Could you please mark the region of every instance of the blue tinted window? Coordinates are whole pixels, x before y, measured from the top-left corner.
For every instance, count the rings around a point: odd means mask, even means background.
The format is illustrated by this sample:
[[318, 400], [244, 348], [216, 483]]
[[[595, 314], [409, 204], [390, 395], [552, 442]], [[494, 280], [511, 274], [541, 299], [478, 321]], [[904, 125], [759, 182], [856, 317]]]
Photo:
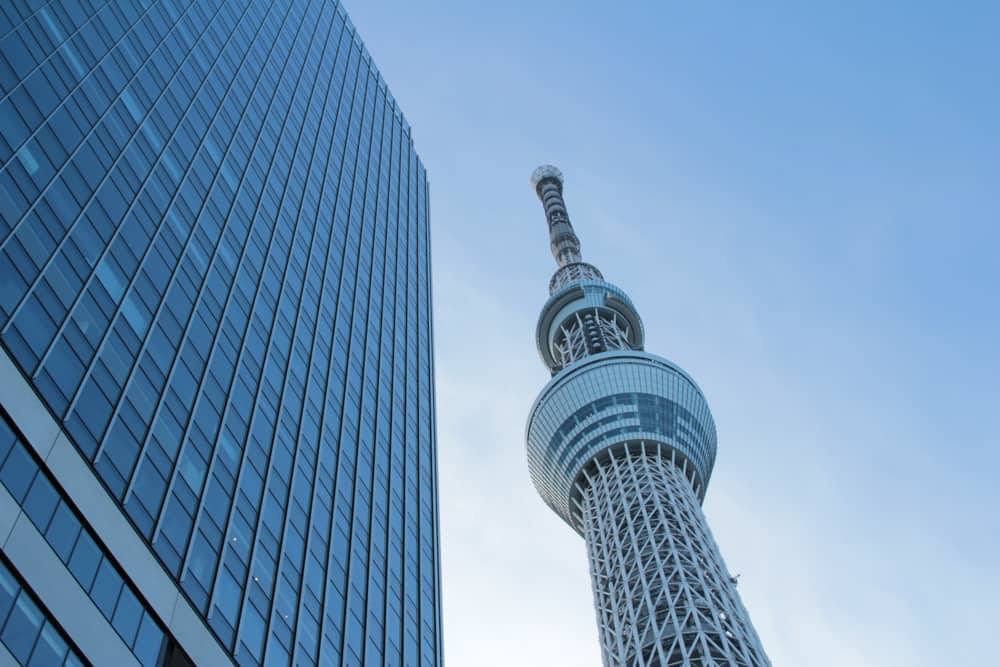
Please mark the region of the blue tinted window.
[[91, 596], [101, 612], [106, 618], [111, 618], [122, 589], [123, 582], [121, 577], [106, 558], [101, 563], [91, 590]]
[[17, 439], [17, 437], [8, 425], [6, 420], [0, 420], [0, 462], [4, 461]]
[[61, 634], [50, 622], [46, 622], [36, 644], [29, 663], [29, 667], [41, 667], [61, 664], [69, 649], [68, 644]]
[[151, 667], [157, 664], [164, 642], [164, 633], [151, 615], [145, 614], [141, 621], [133, 648], [134, 653], [144, 667]]
[[0, 566], [0, 624], [6, 618], [13, 605], [20, 586], [11, 574], [6, 567]]
[[54, 513], [59, 500], [59, 495], [52, 484], [45, 475], [37, 475], [30, 489], [23, 505], [24, 509], [35, 525], [43, 533]]
[[10, 651], [22, 664], [26, 664], [45, 619], [41, 610], [28, 594], [22, 590], [16, 599], [0, 635], [0, 639]]
[[64, 663], [63, 662], [63, 667], [84, 667], [85, 664], [80, 657], [76, 654], [71, 652], [67, 657]]
[[117, 632], [125, 641], [127, 645], [131, 646], [135, 639], [141, 619], [143, 608], [137, 597], [128, 587], [124, 586], [112, 619], [112, 623]]
[[81, 526], [75, 514], [66, 503], [61, 503], [55, 513], [45, 534], [47, 540], [63, 562], [68, 561], [74, 545], [80, 532]]
[[102, 557], [101, 549], [87, 532], [82, 532], [74, 548], [69, 561], [69, 568], [84, 590], [90, 590]]
[[19, 446], [12, 449], [0, 470], [0, 480], [16, 500], [23, 501], [28, 488], [32, 481], [37, 470], [37, 466], [24, 448]]

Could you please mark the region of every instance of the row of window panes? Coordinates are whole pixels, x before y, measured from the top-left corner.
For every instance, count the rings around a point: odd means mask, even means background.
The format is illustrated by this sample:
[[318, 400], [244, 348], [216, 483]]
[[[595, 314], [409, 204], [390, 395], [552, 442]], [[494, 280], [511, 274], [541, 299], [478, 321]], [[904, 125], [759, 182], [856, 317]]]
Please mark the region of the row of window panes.
[[39, 604], [37, 599], [20, 582], [4, 559], [0, 558], [0, 640], [19, 665], [82, 667], [86, 664], [75, 649], [71, 647], [65, 635], [53, 622], [49, 614]]
[[156, 664], [164, 642], [164, 631], [76, 512], [67, 502], [46, 472], [42, 470], [24, 442], [18, 437], [5, 417], [0, 422], [0, 482], [22, 507], [26, 514], [101, 613], [136, 656], [140, 663], [151, 667]]

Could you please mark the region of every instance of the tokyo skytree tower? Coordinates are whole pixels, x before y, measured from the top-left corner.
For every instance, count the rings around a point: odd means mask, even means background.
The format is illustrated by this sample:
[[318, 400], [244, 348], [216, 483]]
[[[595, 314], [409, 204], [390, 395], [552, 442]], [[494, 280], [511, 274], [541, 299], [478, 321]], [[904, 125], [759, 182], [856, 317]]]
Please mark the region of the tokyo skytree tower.
[[550, 296], [541, 311], [536, 330], [537, 348], [553, 376], [534, 403], [527, 425], [527, 453], [532, 482], [549, 507], [586, 539], [603, 662], [608, 666], [719, 667], [764, 667], [770, 664], [713, 539], [701, 507], [716, 455], [716, 429], [706, 401], [696, 382], [674, 363], [644, 351], [643, 324], [626, 292], [605, 280], [598, 269], [584, 261], [562, 197], [563, 176], [554, 166], [541, 166], [530, 178], [545, 209], [553, 254], [559, 266], [550, 282]]

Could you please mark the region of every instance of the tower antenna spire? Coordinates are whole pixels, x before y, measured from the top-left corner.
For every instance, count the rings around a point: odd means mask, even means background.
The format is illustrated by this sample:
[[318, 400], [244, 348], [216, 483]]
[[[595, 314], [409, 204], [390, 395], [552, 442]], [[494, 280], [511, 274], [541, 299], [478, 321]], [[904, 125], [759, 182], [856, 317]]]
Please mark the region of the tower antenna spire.
[[557, 167], [550, 165], [542, 165], [535, 169], [531, 176], [531, 181], [536, 193], [543, 205], [549, 229], [551, 251], [559, 267], [550, 284], [550, 294], [568, 284], [580, 280], [603, 280], [603, 276], [595, 267], [582, 261], [580, 241], [572, 226], [563, 196], [563, 175]]
[[552, 253], [560, 267], [581, 262], [580, 242], [573, 229], [562, 193], [564, 180], [561, 171], [553, 165], [543, 165], [534, 170], [531, 180], [537, 194], [543, 205], [549, 228]]

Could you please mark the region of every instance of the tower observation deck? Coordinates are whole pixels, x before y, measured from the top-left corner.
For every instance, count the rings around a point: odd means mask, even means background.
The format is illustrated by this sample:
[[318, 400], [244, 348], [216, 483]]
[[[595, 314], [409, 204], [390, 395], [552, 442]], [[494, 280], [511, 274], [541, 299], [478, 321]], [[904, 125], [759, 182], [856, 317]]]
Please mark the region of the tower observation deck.
[[644, 330], [638, 311], [624, 291], [605, 280], [598, 269], [582, 260], [579, 238], [574, 233], [563, 197], [563, 176], [554, 166], [541, 166], [530, 178], [546, 212], [552, 252], [559, 266], [550, 283], [550, 296], [542, 309], [535, 334], [539, 353], [553, 375], [532, 406], [527, 425], [527, 454], [532, 481], [547, 505], [586, 540], [603, 661], [606, 666], [721, 667], [767, 667], [771, 666], [714, 541], [701, 507], [716, 455], [716, 430], [706, 399], [693, 379], [674, 363], [644, 351]]

